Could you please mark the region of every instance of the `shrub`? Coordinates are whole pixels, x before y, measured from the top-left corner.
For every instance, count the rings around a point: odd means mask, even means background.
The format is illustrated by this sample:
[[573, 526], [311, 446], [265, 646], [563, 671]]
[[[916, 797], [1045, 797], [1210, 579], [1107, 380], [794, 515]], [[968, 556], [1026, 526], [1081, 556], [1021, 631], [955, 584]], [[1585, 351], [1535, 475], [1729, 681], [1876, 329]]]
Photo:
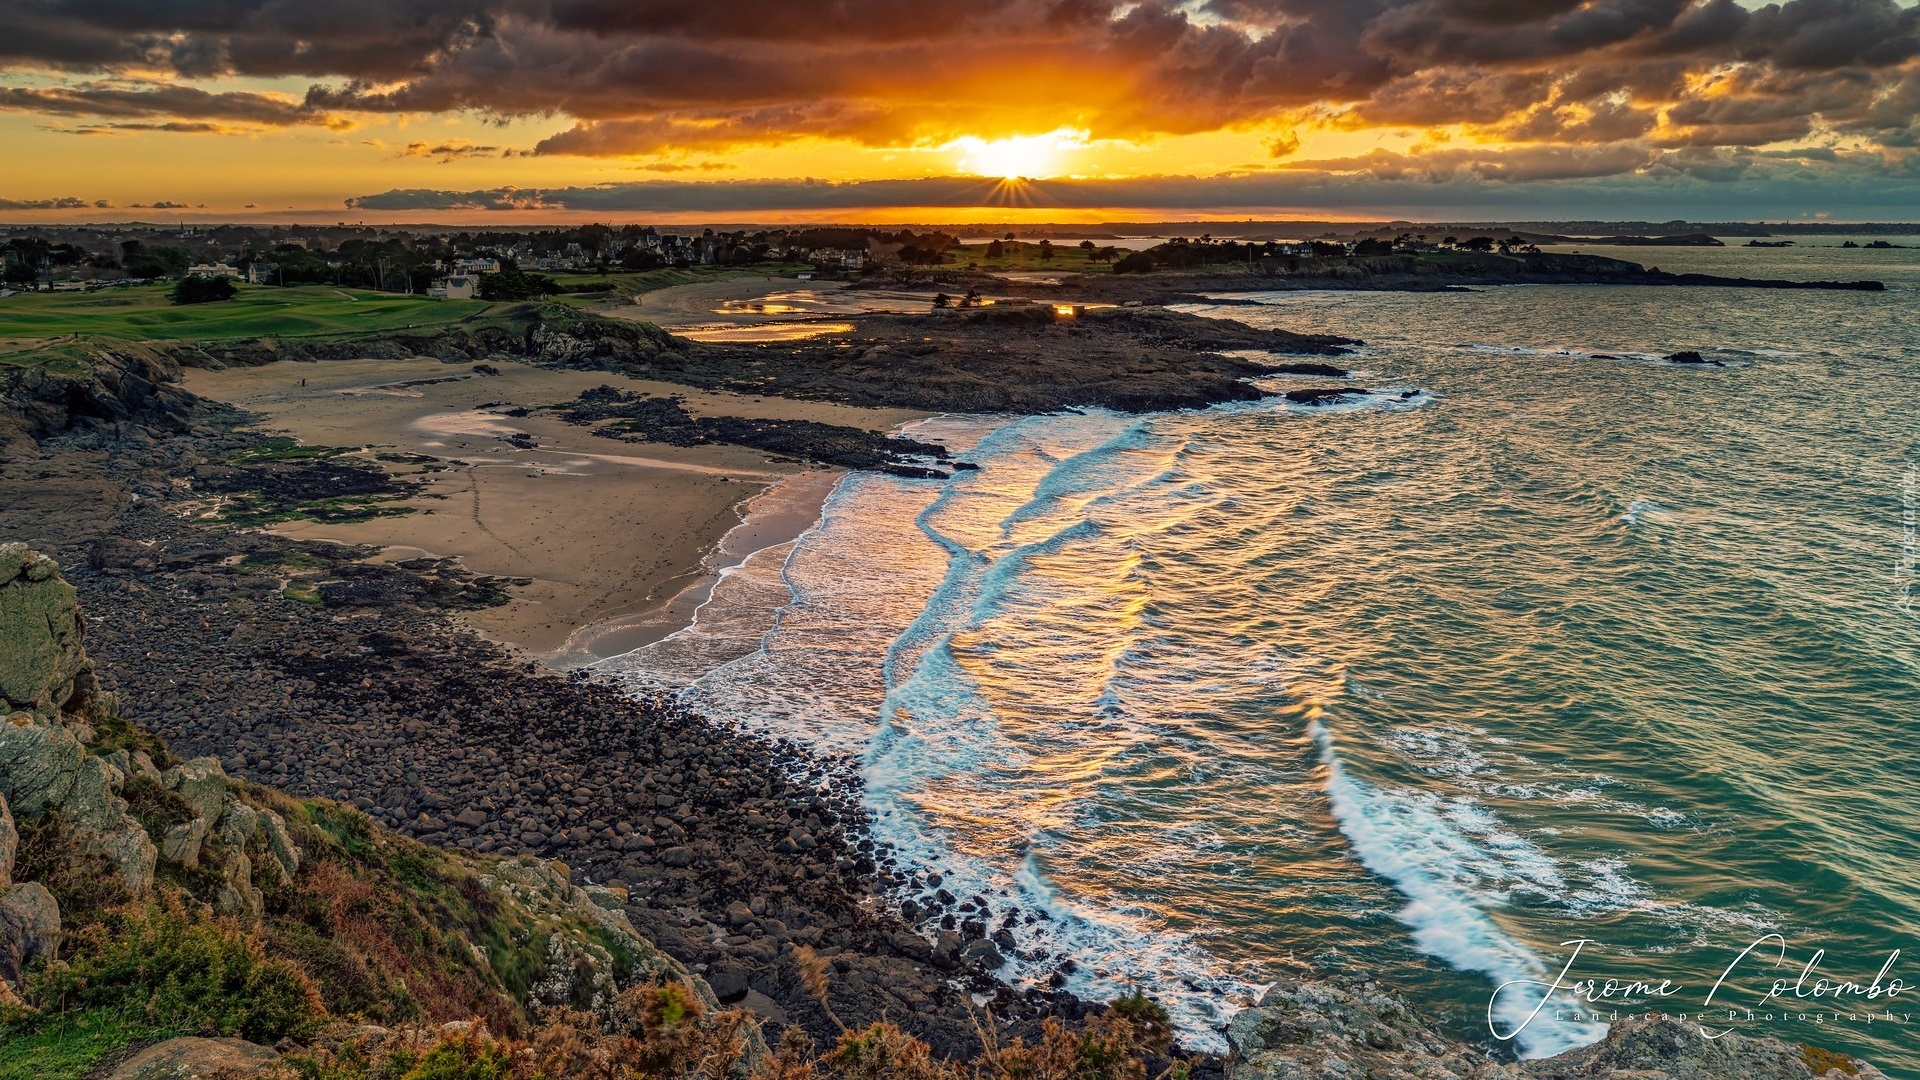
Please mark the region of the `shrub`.
[[157, 1033], [232, 1036], [270, 1043], [284, 1036], [304, 1034], [316, 1026], [325, 1013], [312, 983], [295, 964], [267, 955], [258, 936], [233, 919], [192, 911], [175, 894], [166, 894], [109, 912], [101, 922], [79, 929], [68, 939], [71, 951], [66, 964], [48, 966], [29, 980], [30, 993], [48, 1009], [113, 1009], [144, 1022]]
[[109, 909], [128, 900], [119, 870], [106, 854], [77, 836], [66, 813], [56, 811], [43, 814], [36, 822], [18, 821], [19, 838], [13, 880], [39, 882], [56, 900], [65, 926], [94, 920]]

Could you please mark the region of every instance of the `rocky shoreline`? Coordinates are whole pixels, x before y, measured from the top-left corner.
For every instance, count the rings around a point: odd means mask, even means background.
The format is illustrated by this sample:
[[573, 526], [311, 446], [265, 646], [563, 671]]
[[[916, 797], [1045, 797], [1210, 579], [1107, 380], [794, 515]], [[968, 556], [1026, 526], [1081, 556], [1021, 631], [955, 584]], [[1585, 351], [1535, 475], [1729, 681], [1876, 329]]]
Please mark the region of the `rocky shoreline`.
[[[87, 643], [124, 716], [165, 738], [179, 755], [215, 758], [228, 775], [292, 794], [349, 802], [386, 827], [436, 847], [565, 863], [583, 884], [625, 889], [624, 917], [661, 951], [704, 979], [720, 1003], [745, 1006], [766, 1023], [769, 1043], [788, 1025], [827, 1045], [848, 1025], [890, 1018], [945, 1058], [970, 1059], [981, 1051], [981, 1002], [1009, 1034], [1034, 1033], [1048, 1017], [1074, 1024], [1099, 1009], [1053, 989], [1014, 990], [993, 978], [1013, 940], [989, 930], [1042, 917], [996, 897], [944, 897], [932, 908], [895, 906], [896, 888], [934, 884], [938, 867], [904, 866], [868, 838], [853, 762], [822, 757], [605, 684], [544, 670], [455, 626], [450, 613], [500, 598], [509, 584], [477, 579], [440, 559], [370, 565], [371, 552], [189, 520], [178, 512], [204, 471], [264, 441], [235, 427], [242, 418], [166, 385], [173, 354], [120, 350], [90, 373], [43, 377], [10, 402], [21, 436], [0, 452], [0, 540], [25, 540], [59, 560], [91, 617]], [[1082, 321], [1038, 314], [861, 320], [862, 333], [888, 332], [891, 350], [930, 337], [957, 351], [997, 340], [1001, 358], [966, 377], [1034, 387], [1008, 375], [1043, 349], [1087, 348], [1095, 375], [1159, 356], [1152, 393], [1111, 389], [1108, 405], [1160, 408], [1179, 374], [1245, 388], [1237, 364], [1261, 374], [1272, 368], [1219, 356], [1222, 347], [1337, 354], [1347, 342], [1291, 340], [1229, 323], [1222, 329], [1128, 309]], [[1234, 1061], [1191, 1058], [1190, 1073], [1267, 1080], [1381, 1065], [1378, 1075], [1601, 1076], [1613, 1058], [1550, 1072], [1517, 1071], [1423, 1028], [1418, 1055], [1382, 1060], [1374, 1020], [1315, 1021], [1326, 1009], [1268, 993], [1265, 1028], [1240, 1024]], [[562, 337], [534, 327], [531, 361], [628, 366], [637, 356], [617, 334]], [[926, 386], [848, 371], [827, 385], [787, 387], [797, 393], [927, 394]], [[1798, 1077], [1791, 1053], [1767, 1050], [1770, 1075]], [[1324, 1030], [1311, 1063], [1290, 1055], [1308, 1030]], [[807, 956], [823, 958], [832, 974], [823, 1001]], [[803, 372], [811, 352], [795, 349], [780, 370]], [[752, 371], [749, 354], [714, 361]], [[1172, 393], [1173, 400], [1207, 403], [1203, 393]], [[1643, 1075], [1709, 1076], [1698, 1070]]]
[[[389, 828], [433, 845], [565, 862], [584, 884], [623, 886], [631, 899], [625, 913], [648, 939], [709, 981], [723, 1004], [748, 1003], [777, 1030], [788, 1022], [829, 1043], [838, 1030], [805, 985], [791, 947], [808, 944], [834, 966], [831, 1009], [848, 1024], [889, 1016], [944, 1056], [970, 1057], [979, 1050], [971, 994], [985, 994], [995, 1015], [1018, 1031], [1044, 1016], [1079, 1017], [1085, 1010], [1067, 994], [1014, 991], [999, 983], [959, 933], [925, 936], [889, 905], [888, 891], [917, 874], [867, 842], [852, 765], [714, 723], [661, 700], [637, 700], [609, 685], [547, 672], [449, 624], [442, 611], [409, 598], [404, 570], [359, 603], [315, 605], [290, 599], [266, 568], [316, 549], [267, 535], [208, 530], [148, 507], [124, 513], [105, 540], [73, 536], [54, 547], [92, 620], [88, 644], [126, 716], [159, 734], [181, 755], [218, 757], [228, 774], [302, 796], [349, 802]], [[24, 530], [0, 514], [6, 536]]]
[[[927, 288], [979, 291], [1051, 302], [1142, 304], [1219, 303], [1216, 294], [1279, 291], [1352, 291], [1441, 292], [1510, 285], [1623, 285], [1700, 288], [1752, 288], [1774, 290], [1885, 291], [1881, 281], [1804, 281], [1738, 278], [1694, 273], [1675, 274], [1621, 259], [1561, 252], [1496, 254], [1463, 252], [1354, 256], [1268, 258], [1253, 267], [1222, 255], [1219, 250], [1196, 245], [1185, 248], [1163, 248], [1171, 258], [1191, 260], [1191, 264], [1136, 273], [1080, 272], [1063, 265], [1056, 276], [1045, 280], [1004, 278], [981, 271], [957, 269], [912, 272], [905, 277]], [[853, 288], [901, 288], [902, 280], [857, 282]]]

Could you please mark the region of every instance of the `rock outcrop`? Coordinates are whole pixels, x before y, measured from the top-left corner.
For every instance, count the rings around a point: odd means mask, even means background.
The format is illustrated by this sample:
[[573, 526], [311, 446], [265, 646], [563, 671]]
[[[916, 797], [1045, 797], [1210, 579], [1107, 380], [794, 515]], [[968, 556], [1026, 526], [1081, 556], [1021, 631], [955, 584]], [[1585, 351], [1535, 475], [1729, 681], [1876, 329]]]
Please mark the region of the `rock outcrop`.
[[269, 1074], [280, 1064], [281, 1055], [272, 1049], [234, 1038], [179, 1037], [155, 1044], [132, 1056], [108, 1074], [108, 1080], [236, 1080]]
[[[63, 933], [61, 902], [42, 882], [16, 880], [29, 865], [45, 868], [101, 857], [118, 875], [91, 903], [131, 903], [166, 891], [269, 934], [270, 901], [310, 913], [345, 896], [381, 900], [381, 919], [413, 920], [410, 935], [434, 937], [423, 950], [433, 967], [362, 973], [356, 986], [386, 976], [397, 995], [411, 996], [407, 982], [448, 980], [452, 963], [466, 969], [464, 1000], [451, 981], [431, 988], [454, 1010], [511, 995], [516, 1009], [562, 1006], [611, 1016], [618, 997], [639, 983], [682, 982], [710, 1011], [723, 1008], [709, 985], [638, 932], [626, 914], [626, 890], [575, 886], [565, 864], [528, 857], [507, 860], [444, 854], [378, 829], [357, 811], [337, 804], [298, 803], [278, 792], [232, 779], [212, 756], [174, 762], [127, 721], [93, 675], [74, 594], [50, 561], [16, 544], [0, 545], [0, 661], [7, 712], [0, 724], [0, 1005], [33, 1005], [27, 976], [38, 962], [53, 957]], [[160, 1078], [250, 1074], [272, 1054], [233, 1040], [173, 1040], [127, 1063], [117, 1075]], [[378, 929], [369, 947], [399, 964], [397, 940]], [[756, 1029], [743, 1033], [749, 1061], [767, 1051]], [[449, 922], [448, 903], [465, 912], [465, 923]], [[31, 861], [17, 857], [29, 840], [38, 850]], [[328, 859], [315, 870], [315, 851]]]
[[75, 344], [60, 350], [70, 354], [72, 364], [0, 367], [0, 447], [16, 433], [38, 440], [90, 425], [135, 425], [168, 433], [189, 429], [196, 398], [176, 384], [181, 371], [168, 346], [103, 341], [97, 344]]
[[1730, 1033], [1712, 1041], [1702, 1036], [1697, 1025], [1653, 1012], [1616, 1022], [1602, 1041], [1543, 1060], [1505, 1062], [1444, 1035], [1425, 1022], [1393, 992], [1368, 978], [1334, 977], [1323, 979], [1284, 978], [1268, 989], [1257, 1006], [1235, 1015], [1227, 1031], [1231, 1051], [1226, 1080], [1317, 1080], [1324, 1077], [1365, 1077], [1377, 1080], [1654, 1080], [1811, 1080], [1838, 1076], [1883, 1080], [1885, 1075], [1868, 1063], [1824, 1051]]
[[0, 796], [20, 821], [36, 821], [48, 813], [61, 813], [79, 841], [110, 858], [125, 888], [137, 896], [151, 884], [157, 851], [119, 793], [127, 774], [107, 758], [88, 752], [98, 724], [113, 715], [115, 699], [101, 691], [83, 646], [84, 630], [73, 589], [59, 575], [52, 561], [16, 543], [0, 545], [0, 696], [4, 696], [5, 719], [0, 719]]

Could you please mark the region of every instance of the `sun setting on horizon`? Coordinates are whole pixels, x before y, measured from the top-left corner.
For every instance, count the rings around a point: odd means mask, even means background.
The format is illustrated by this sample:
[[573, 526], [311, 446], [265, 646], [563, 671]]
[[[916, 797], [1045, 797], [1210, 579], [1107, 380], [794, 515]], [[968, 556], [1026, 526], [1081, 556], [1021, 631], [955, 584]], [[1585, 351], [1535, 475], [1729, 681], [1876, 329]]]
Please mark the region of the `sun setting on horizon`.
[[1070, 172], [1064, 165], [1068, 155], [1089, 149], [1089, 131], [1062, 127], [1040, 135], [1004, 137], [990, 140], [968, 135], [954, 140], [941, 148], [959, 152], [958, 166], [964, 171], [978, 176], [1010, 180], [1051, 178]]

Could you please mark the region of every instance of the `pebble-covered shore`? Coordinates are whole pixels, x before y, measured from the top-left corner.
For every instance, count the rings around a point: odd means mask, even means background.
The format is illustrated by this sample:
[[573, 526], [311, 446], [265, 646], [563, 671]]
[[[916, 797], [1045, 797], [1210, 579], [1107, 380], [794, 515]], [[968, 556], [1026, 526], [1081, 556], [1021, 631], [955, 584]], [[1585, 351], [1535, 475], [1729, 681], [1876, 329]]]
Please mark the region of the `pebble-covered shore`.
[[[231, 774], [300, 795], [337, 798], [422, 841], [500, 855], [530, 853], [565, 862], [578, 880], [628, 887], [632, 921], [668, 952], [702, 972], [722, 998], [829, 1041], [839, 1030], [800, 980], [792, 947], [807, 944], [832, 961], [832, 1011], [848, 1025], [890, 1017], [946, 1054], [972, 1055], [982, 1000], [1015, 1032], [1047, 1015], [1078, 1016], [1085, 1008], [1069, 995], [1037, 990], [1017, 993], [990, 977], [995, 949], [977, 919], [940, 930], [941, 910], [919, 911], [919, 926], [904, 919], [889, 895], [924, 869], [897, 865], [866, 839], [858, 787], [844, 762], [815, 758], [797, 746], [730, 729], [661, 701], [637, 700], [605, 684], [542, 669], [458, 628], [432, 600], [461, 597], [457, 582], [398, 567], [354, 591], [352, 605], [318, 605], [289, 598], [271, 566], [319, 549], [273, 536], [192, 525], [158, 508], [136, 508], [115, 519], [106, 537], [74, 535], [56, 549], [89, 617], [88, 645], [129, 716], [158, 733], [182, 756], [216, 755]], [[998, 922], [1030, 916], [986, 898]]]

